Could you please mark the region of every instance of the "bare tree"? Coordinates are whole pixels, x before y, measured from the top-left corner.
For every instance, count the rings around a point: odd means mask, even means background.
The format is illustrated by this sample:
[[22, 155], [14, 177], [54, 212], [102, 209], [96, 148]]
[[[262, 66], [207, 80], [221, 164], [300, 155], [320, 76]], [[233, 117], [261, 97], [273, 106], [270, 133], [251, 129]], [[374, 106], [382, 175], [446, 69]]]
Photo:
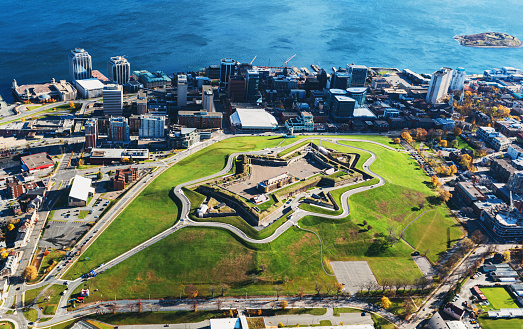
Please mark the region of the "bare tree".
[[331, 295], [331, 294], [334, 290], [335, 288], [333, 284], [331, 283], [327, 283], [326, 285], [325, 283], [326, 293], [327, 295]]
[[223, 303], [224, 302], [220, 299], [217, 299], [216, 303], [217, 309], [217, 310], [221, 310]]
[[276, 291], [277, 300], [279, 299], [279, 295], [282, 289], [282, 287], [278, 285], [275, 285], [274, 287], [275, 293]]
[[211, 285], [210, 287], [209, 285], [209, 289], [208, 287], [210, 293], [213, 299], [215, 294], [215, 293], [217, 289], [217, 286], [215, 285]]
[[224, 283], [220, 284], [221, 294], [221, 296], [224, 296], [228, 291], [230, 287], [226, 284], [222, 284]]
[[387, 290], [391, 290], [393, 285], [393, 280], [389, 278], [386, 278], [382, 280], [382, 283], [383, 291]]
[[323, 284], [321, 282], [317, 281], [315, 281], [315, 285], [314, 290], [316, 291], [317, 295], [320, 295], [321, 290], [323, 289]]

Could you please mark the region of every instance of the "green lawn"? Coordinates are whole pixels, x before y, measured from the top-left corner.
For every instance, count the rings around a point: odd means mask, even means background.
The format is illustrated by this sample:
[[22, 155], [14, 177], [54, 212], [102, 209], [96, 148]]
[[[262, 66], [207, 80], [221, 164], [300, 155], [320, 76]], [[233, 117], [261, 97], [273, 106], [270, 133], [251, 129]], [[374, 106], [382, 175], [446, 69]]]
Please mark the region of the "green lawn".
[[458, 143], [458, 148], [460, 149], [465, 148], [471, 150], [475, 150], [460, 136], [457, 137]]
[[483, 329], [518, 329], [523, 327], [523, 319], [519, 318], [507, 319], [491, 319], [484, 317], [479, 317], [479, 323]]
[[489, 301], [490, 305], [488, 307], [489, 309], [498, 310], [502, 308], [517, 308], [519, 307], [506, 289], [505, 287], [482, 287], [480, 289], [485, 296]]
[[[321, 265], [333, 260], [367, 260], [379, 282], [385, 278], [414, 280], [422, 275], [410, 256], [411, 250], [403, 241], [388, 247], [375, 242], [377, 234], [387, 234], [387, 227], [392, 226], [399, 232], [413, 219], [431, 206], [438, 210], [447, 206], [443, 204], [430, 205], [429, 199], [435, 194], [428, 186], [429, 179], [407, 153], [391, 151], [373, 143], [347, 142], [348, 146], [365, 148], [375, 153], [378, 159], [370, 168], [385, 178], [387, 185], [351, 196], [349, 203], [351, 214], [346, 219], [332, 220], [311, 216], [302, 219], [299, 226], [317, 231], [324, 243], [324, 256], [320, 259], [319, 241], [315, 235], [291, 227], [272, 243], [261, 245], [250, 245], [227, 231], [219, 229], [185, 228], [169, 236], [89, 281], [91, 289], [99, 288], [102, 296], [115, 296], [119, 298], [142, 298], [150, 293], [152, 297], [178, 297], [184, 294], [185, 285], [194, 284], [198, 286], [200, 296], [209, 296], [212, 285], [227, 283], [231, 288], [225, 295], [274, 295], [274, 286], [282, 287], [281, 294], [296, 294], [300, 289], [313, 294], [315, 281], [333, 285], [335, 279], [324, 274]], [[172, 225], [177, 219], [177, 207], [168, 194], [172, 187], [182, 182], [214, 173], [222, 169], [229, 153], [271, 147], [281, 142], [282, 138], [240, 137], [217, 143], [180, 162], [149, 185], [86, 252], [66, 277], [75, 278], [102, 263], [109, 260]], [[230, 223], [239, 227], [247, 225], [242, 219], [230, 217]], [[372, 136], [380, 142], [392, 143], [387, 137]], [[370, 231], [362, 225], [364, 220], [373, 227]], [[418, 229], [423, 230], [428, 224], [422, 221]], [[365, 136], [348, 136], [348, 138], [365, 138]], [[247, 234], [253, 234], [252, 230], [245, 229]], [[421, 204], [425, 207], [421, 210], [417, 208]]]
[[76, 321], [79, 321], [75, 319], [73, 319], [60, 324], [55, 325], [49, 328], [50, 329], [67, 329], [71, 328]]
[[[444, 254], [447, 249], [449, 244], [455, 243], [463, 234], [458, 223], [455, 222], [451, 213], [445, 207], [439, 207], [424, 214], [411, 225], [405, 232], [406, 241], [410, 243], [414, 248], [422, 253], [428, 252], [427, 255], [432, 262], [437, 262], [440, 257]], [[450, 241], [447, 241], [447, 229], [449, 229], [450, 235]]]
[[44, 105], [36, 105], [32, 106], [26, 106], [26, 107], [28, 111], [32, 111], [36, 109], [40, 108]]
[[[61, 296], [60, 294], [65, 290], [66, 286], [64, 285], [51, 285], [46, 291], [38, 300], [37, 303], [38, 306], [43, 308], [43, 313], [46, 315], [54, 315], [59, 302]], [[27, 305], [34, 300], [39, 293], [44, 290], [48, 286], [44, 286], [39, 288], [27, 291], [25, 294], [25, 304]], [[49, 299], [45, 298], [49, 295]]]
[[38, 313], [35, 309], [29, 308], [25, 308], [24, 310], [23, 308], [23, 313], [26, 318], [29, 322], [35, 322], [38, 317]]
[[80, 219], [84, 219], [89, 213], [89, 211], [83, 210], [81, 210], [78, 215], [79, 220]]
[[10, 323], [12, 322], [7, 322], [3, 321], [5, 322], [0, 322], [0, 329], [13, 329], [15, 328], [14, 324]]
[[202, 321], [207, 319], [228, 317], [228, 311], [199, 311], [195, 312], [191, 311], [161, 312], [124, 313], [96, 315], [90, 315], [88, 319], [92, 319], [115, 325], [128, 325], [151, 324], [160, 324], [167, 323], [171, 324], [182, 323], [193, 323]]
[[310, 143], [310, 141], [303, 141], [279, 153], [278, 152], [278, 157], [282, 157], [288, 154], [301, 147]]

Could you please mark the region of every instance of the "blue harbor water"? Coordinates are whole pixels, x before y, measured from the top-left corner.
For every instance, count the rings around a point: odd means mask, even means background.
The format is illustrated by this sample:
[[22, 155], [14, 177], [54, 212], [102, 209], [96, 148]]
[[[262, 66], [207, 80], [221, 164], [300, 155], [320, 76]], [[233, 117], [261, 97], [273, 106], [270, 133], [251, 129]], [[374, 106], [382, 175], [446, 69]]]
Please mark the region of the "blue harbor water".
[[316, 63], [327, 69], [353, 63], [384, 67], [410, 68], [420, 73], [430, 73], [442, 66], [456, 67], [461, 65], [470, 73], [482, 73], [484, 69], [501, 66], [523, 67], [523, 48], [511, 49], [479, 49], [460, 46], [452, 37], [457, 34], [468, 34], [492, 31], [504, 32], [523, 39], [523, 21], [521, 17], [520, 0], [426, 0], [376, 0], [372, 1], [338, 0], [245, 0], [241, 1], [219, 0], [121, 0], [117, 1], [97, 0], [84, 1], [73, 0], [23, 1], [3, 0], [0, 5], [0, 93], [8, 101], [12, 100], [10, 87], [13, 77], [21, 84], [68, 78], [67, 56], [71, 48], [84, 47], [92, 56], [94, 68], [106, 74], [108, 57], [125, 54], [131, 64], [131, 69], [163, 70], [169, 74], [176, 71], [196, 70], [211, 64], [218, 64], [221, 58], [230, 57], [243, 62], [249, 62], [257, 55], [254, 65], [282, 66], [285, 60], [295, 54], [289, 65], [301, 67]]

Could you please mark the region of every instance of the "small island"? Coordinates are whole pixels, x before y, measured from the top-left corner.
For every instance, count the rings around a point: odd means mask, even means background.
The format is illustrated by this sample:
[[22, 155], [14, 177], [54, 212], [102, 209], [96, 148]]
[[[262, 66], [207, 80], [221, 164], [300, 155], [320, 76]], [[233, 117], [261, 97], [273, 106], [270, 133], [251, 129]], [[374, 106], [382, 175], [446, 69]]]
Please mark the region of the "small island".
[[457, 35], [453, 38], [458, 41], [462, 46], [472, 47], [487, 48], [516, 48], [522, 46], [522, 42], [515, 37], [508, 34], [497, 32], [487, 32], [483, 33], [468, 35]]

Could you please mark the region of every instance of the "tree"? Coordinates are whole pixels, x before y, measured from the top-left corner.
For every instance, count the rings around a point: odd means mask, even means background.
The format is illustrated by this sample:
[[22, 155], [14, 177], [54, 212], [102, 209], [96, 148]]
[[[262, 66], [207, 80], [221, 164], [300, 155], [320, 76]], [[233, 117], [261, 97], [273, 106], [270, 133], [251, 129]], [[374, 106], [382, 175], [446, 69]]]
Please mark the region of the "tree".
[[434, 175], [435, 176], [431, 176], [431, 181], [433, 188], [439, 187], [442, 184], [439, 181], [438, 177]]
[[282, 300], [281, 302], [280, 300], [280, 304], [279, 302], [281, 308], [284, 309], [286, 309], [288, 305], [288, 302], [286, 300]]
[[38, 273], [36, 267], [32, 265], [28, 265], [24, 271], [23, 276], [27, 281], [32, 281], [36, 279]]
[[317, 295], [320, 295], [320, 293], [323, 288], [323, 284], [321, 282], [317, 281], [316, 280], [314, 290], [316, 291]]
[[223, 296], [228, 292], [229, 288], [230, 287], [226, 284], [222, 284], [224, 283], [220, 284], [221, 294], [221, 296]]
[[485, 156], [486, 156], [486, 150], [482, 148], [483, 149], [478, 149], [474, 151], [474, 154], [476, 158], [481, 158]]
[[100, 171], [98, 171], [97, 175], [97, 179], [100, 180], [103, 178], [103, 173]]
[[78, 162], [78, 166], [83, 166], [84, 164], [84, 160], [83, 159], [79, 159]]
[[48, 256], [50, 254], [49, 250], [47, 250], [44, 252], [44, 256]]
[[343, 284], [339, 283], [335, 283], [336, 294], [338, 295], [342, 293], [343, 291]]
[[511, 255], [510, 251], [506, 250], [508, 251], [503, 252], [504, 258], [506, 262], [510, 262], [511, 260]]
[[367, 230], [370, 231], [373, 227], [370, 225], [368, 225]]
[[284, 326], [282, 322], [278, 323], [278, 328], [284, 328]]
[[388, 297], [384, 296], [381, 299], [381, 306], [386, 309], [388, 309], [391, 305], [391, 303]]
[[68, 104], [71, 109], [75, 109], [76, 106], [75, 106], [74, 102], [70, 101]]
[[477, 244], [485, 242], [486, 238], [484, 234], [479, 230], [475, 230], [471, 236], [471, 240], [475, 243]]
[[470, 155], [466, 154], [465, 154], [461, 156], [460, 161], [460, 166], [461, 164], [464, 168], [465, 167], [469, 168], [472, 162], [472, 157]]
[[438, 191], [438, 197], [443, 201], [448, 202], [452, 196], [452, 194], [448, 191], [442, 188], [441, 187]]
[[407, 143], [411, 143], [413, 141], [412, 137], [409, 133], [408, 131], [405, 131], [401, 133], [401, 136]]
[[442, 139], [439, 143], [440, 147], [445, 148], [447, 147], [447, 140]]
[[456, 139], [455, 139], [451, 141], [450, 146], [453, 148], [458, 148], [459, 144], [458, 140]]
[[401, 141], [400, 138], [395, 138], [394, 141], [395, 144], [400, 144]]
[[8, 230], [11, 231], [16, 227], [12, 224], [8, 224], [7, 227]]
[[457, 136], [461, 135], [462, 131], [463, 130], [458, 127], [455, 127], [454, 130], [454, 135]]
[[196, 286], [192, 285], [189, 285], [185, 287], [185, 289], [186, 295], [190, 298], [196, 298], [198, 295], [198, 290]]
[[448, 168], [450, 168], [450, 172], [452, 176], [453, 175], [457, 173], [457, 167], [454, 165], [452, 165]]

